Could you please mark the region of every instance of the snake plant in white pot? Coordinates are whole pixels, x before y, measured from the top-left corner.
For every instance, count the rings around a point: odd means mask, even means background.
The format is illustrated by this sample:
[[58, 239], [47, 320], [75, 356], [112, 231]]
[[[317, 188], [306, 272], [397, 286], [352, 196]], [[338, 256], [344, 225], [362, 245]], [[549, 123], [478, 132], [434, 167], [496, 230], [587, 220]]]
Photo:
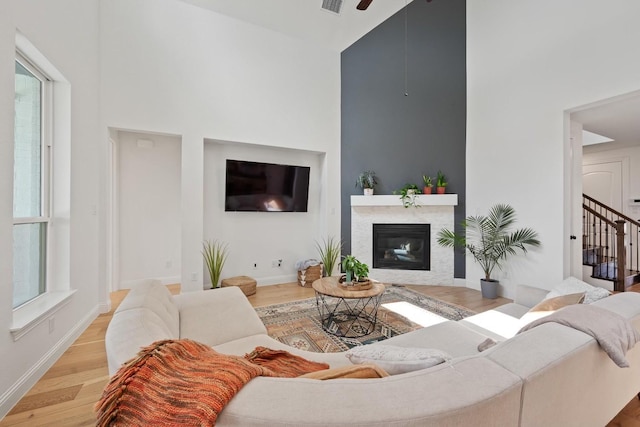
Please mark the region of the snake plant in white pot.
[[442, 229], [437, 236], [437, 241], [441, 246], [461, 248], [465, 249], [471, 254], [481, 267], [485, 276], [481, 281], [481, 289], [484, 298], [496, 298], [498, 281], [491, 278], [491, 274], [496, 267], [500, 268], [510, 255], [515, 255], [519, 252], [526, 253], [528, 248], [540, 246], [537, 233], [530, 228], [512, 229], [516, 219], [516, 214], [514, 208], [506, 204], [497, 204], [491, 208], [488, 215], [468, 216], [462, 224], [465, 234], [457, 234], [447, 229]]

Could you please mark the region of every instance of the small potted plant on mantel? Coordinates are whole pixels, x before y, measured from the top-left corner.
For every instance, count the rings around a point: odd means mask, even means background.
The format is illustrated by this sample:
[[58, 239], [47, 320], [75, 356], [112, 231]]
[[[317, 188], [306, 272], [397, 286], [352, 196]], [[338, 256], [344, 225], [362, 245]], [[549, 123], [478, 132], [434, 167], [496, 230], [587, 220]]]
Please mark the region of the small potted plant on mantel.
[[423, 190], [423, 194], [432, 194], [432, 189], [433, 185], [431, 176], [423, 175], [423, 179], [424, 185]]
[[438, 171], [437, 175], [436, 186], [436, 190], [437, 194], [444, 194], [446, 189], [447, 184], [445, 176], [441, 171]]
[[481, 279], [481, 289], [483, 298], [497, 299], [497, 287], [500, 281], [490, 278], [495, 267], [502, 268], [502, 265], [510, 255], [515, 255], [519, 249], [523, 253], [527, 252], [527, 247], [536, 247], [540, 245], [537, 232], [529, 228], [524, 228], [511, 231], [511, 229], [516, 220], [515, 210], [508, 204], [497, 204], [490, 209], [488, 216], [470, 216], [461, 224], [465, 230], [464, 234], [457, 234], [447, 229], [442, 229], [437, 236], [438, 243], [444, 247], [456, 247], [468, 250], [481, 267], [484, 273], [485, 277]]
[[367, 170], [360, 173], [356, 181], [356, 187], [362, 187], [364, 195], [373, 195], [374, 191], [374, 188], [377, 183], [377, 178], [375, 172]]
[[400, 198], [404, 207], [407, 208], [411, 206], [418, 207], [416, 200], [416, 196], [420, 191], [419, 187], [415, 184], [411, 184], [407, 183], [406, 185], [399, 190], [394, 190], [394, 194], [400, 194]]

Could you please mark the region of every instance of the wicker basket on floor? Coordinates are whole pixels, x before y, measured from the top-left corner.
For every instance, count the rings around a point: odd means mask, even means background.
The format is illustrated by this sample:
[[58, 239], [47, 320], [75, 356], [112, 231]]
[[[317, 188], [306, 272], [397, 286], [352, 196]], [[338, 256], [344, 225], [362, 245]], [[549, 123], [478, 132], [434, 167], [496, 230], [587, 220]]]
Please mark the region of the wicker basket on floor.
[[316, 280], [322, 277], [323, 264], [319, 264], [314, 266], [311, 266], [304, 270], [298, 272], [298, 284], [303, 287], [311, 287], [312, 283]]
[[240, 288], [243, 293], [247, 296], [252, 295], [256, 293], [256, 288], [257, 284], [256, 280], [251, 277], [247, 276], [235, 276], [237, 277], [226, 278], [221, 281], [221, 287], [235, 286]]

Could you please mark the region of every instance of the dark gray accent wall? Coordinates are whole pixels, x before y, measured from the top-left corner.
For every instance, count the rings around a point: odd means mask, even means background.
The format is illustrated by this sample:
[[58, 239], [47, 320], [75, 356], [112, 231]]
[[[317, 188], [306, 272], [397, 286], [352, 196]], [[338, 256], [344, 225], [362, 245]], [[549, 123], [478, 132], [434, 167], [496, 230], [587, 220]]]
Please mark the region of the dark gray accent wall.
[[[447, 192], [459, 194], [459, 204], [455, 210], [455, 222], [458, 229], [465, 216], [466, 76], [466, 0], [414, 0], [407, 8], [406, 96], [405, 91], [405, 10], [400, 11], [344, 51], [341, 56], [342, 101], [341, 110], [342, 131], [341, 162], [341, 236], [345, 243], [343, 253], [351, 253], [351, 228], [350, 195], [363, 193], [355, 185], [356, 178], [362, 170], [375, 170], [379, 181], [375, 194], [390, 194], [410, 182], [422, 187], [422, 174], [434, 176], [441, 169], [449, 182]], [[455, 253], [455, 277], [465, 278], [464, 253]]]

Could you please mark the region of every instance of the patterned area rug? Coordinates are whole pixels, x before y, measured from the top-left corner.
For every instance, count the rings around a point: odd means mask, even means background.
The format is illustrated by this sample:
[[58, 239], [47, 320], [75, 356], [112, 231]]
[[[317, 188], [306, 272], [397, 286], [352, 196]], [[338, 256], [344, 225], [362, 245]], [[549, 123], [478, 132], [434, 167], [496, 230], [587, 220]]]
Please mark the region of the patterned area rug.
[[384, 307], [385, 304], [403, 302], [450, 320], [458, 320], [476, 313], [462, 307], [430, 297], [400, 286], [388, 286], [383, 295], [381, 305], [378, 311], [377, 322], [374, 332], [361, 338], [343, 338], [337, 337], [323, 330], [321, 324], [315, 298], [255, 308], [266, 327], [270, 336], [290, 346], [309, 351], [320, 352], [340, 352], [356, 346], [380, 341], [423, 327], [407, 318]]

